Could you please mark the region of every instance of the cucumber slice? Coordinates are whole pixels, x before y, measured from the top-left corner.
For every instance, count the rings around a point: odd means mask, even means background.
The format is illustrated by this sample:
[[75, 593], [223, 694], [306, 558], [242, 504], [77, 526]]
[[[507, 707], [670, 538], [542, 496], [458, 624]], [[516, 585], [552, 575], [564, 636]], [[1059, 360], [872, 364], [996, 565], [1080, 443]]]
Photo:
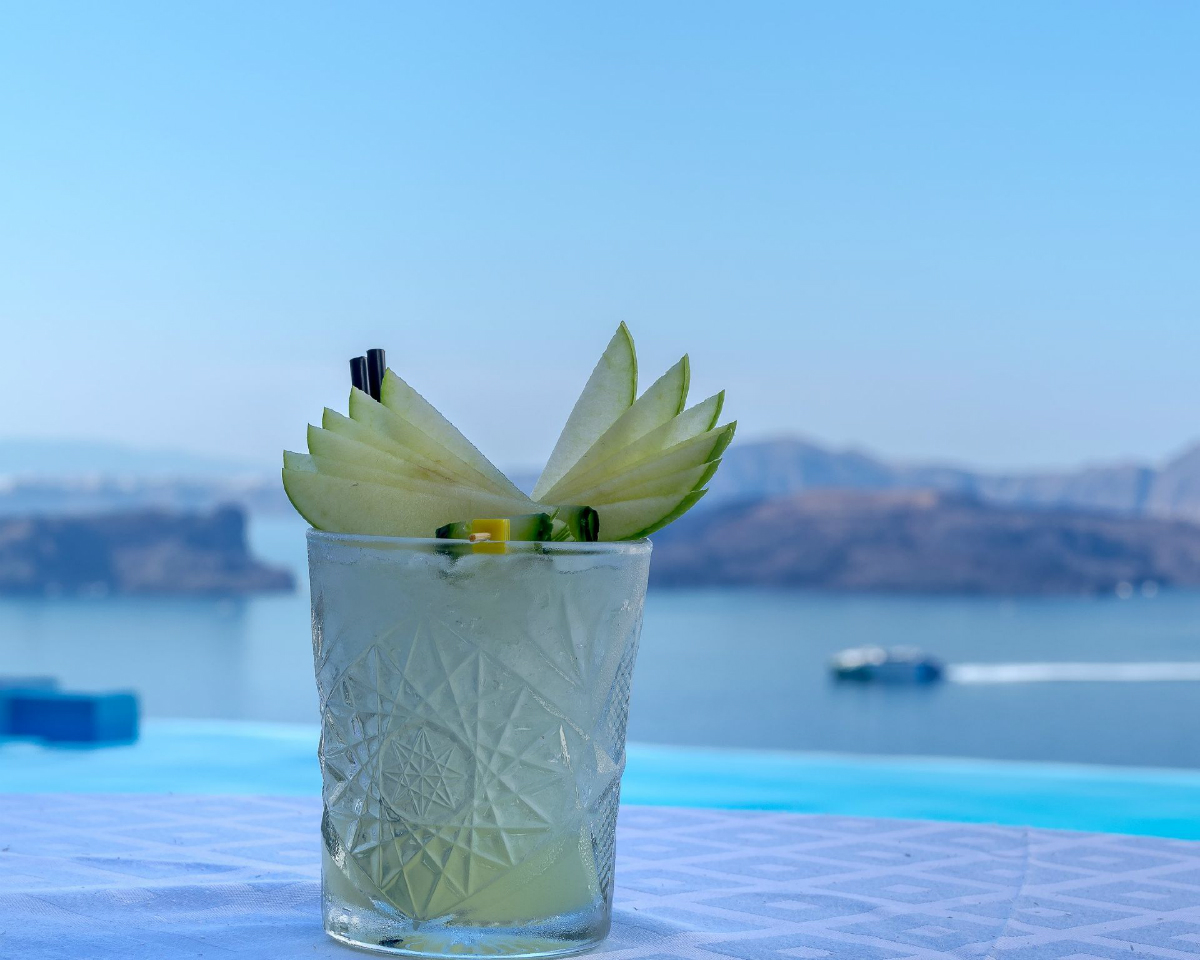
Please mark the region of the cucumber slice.
[[[552, 519], [549, 513], [535, 513], [509, 518], [509, 541], [546, 541], [550, 539], [552, 528]], [[436, 538], [467, 540], [475, 530], [476, 519], [442, 525], [435, 532]]]
[[573, 540], [577, 542], [596, 542], [599, 538], [599, 516], [597, 511], [589, 506], [563, 505], [556, 508], [551, 516], [553, 527], [552, 540]]
[[533, 490], [533, 499], [539, 499], [564, 476], [589, 449], [635, 401], [637, 386], [637, 364], [633, 340], [625, 324], [621, 323], [592, 372], [572, 410], [544, 469]]
[[389, 369], [385, 373], [381, 389], [382, 404], [471, 468], [488, 479], [487, 485], [502, 493], [524, 496], [522, 492], [498, 469], [448, 420], [410, 385]]
[[677, 416], [684, 410], [690, 381], [690, 359], [685, 355], [636, 400], [598, 440], [587, 450], [563, 477], [546, 494], [546, 499], [554, 501], [558, 490], [571, 488], [575, 478], [586, 474], [591, 468]]
[[[594, 542], [598, 540], [599, 518], [596, 510], [587, 506], [560, 506], [551, 513], [537, 513], [509, 518], [509, 541], [537, 541], [541, 542], [571, 540], [579, 542]], [[435, 533], [436, 538], [467, 540], [477, 529], [478, 519], [449, 523], [438, 528]]]

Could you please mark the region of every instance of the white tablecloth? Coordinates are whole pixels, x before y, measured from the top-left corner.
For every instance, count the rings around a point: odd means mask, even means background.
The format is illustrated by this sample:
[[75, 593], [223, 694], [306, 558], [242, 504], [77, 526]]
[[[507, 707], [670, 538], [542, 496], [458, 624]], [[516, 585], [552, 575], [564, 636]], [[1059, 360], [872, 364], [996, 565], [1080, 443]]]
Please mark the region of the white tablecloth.
[[[1005, 958], [1009, 960], [1126, 960], [1135, 956], [1182, 960], [1200, 956], [1200, 843], [960, 824], [626, 806], [620, 817], [614, 932], [597, 955], [612, 958], [715, 960]], [[145, 960], [359, 956], [324, 937], [319, 919], [318, 801], [275, 798], [59, 794], [0, 796], [0, 957]]]

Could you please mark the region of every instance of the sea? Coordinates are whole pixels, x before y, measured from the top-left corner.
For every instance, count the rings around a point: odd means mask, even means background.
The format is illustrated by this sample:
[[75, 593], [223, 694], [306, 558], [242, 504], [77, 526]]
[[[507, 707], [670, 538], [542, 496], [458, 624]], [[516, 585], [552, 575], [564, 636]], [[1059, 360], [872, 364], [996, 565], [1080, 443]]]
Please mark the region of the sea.
[[[867, 754], [948, 756], [1169, 767], [1200, 768], [1200, 593], [1163, 590], [1091, 598], [900, 596], [719, 589], [650, 591], [633, 687], [629, 737], [646, 743]], [[137, 691], [147, 717], [315, 722], [317, 709], [312, 670], [304, 532], [299, 519], [260, 516], [251, 522], [252, 548], [259, 557], [294, 568], [300, 588], [293, 594], [242, 599], [70, 598], [0, 599], [0, 676], [51, 675], [71, 689]], [[836, 682], [828, 663], [839, 650], [865, 645], [915, 646], [948, 664], [947, 679], [923, 686]]]

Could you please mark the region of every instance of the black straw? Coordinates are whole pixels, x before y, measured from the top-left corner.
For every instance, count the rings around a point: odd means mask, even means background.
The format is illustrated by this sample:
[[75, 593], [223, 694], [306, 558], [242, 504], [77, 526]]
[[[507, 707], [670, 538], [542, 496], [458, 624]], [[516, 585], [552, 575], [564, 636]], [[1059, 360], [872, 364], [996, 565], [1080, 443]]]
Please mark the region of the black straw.
[[362, 391], [368, 392], [368, 366], [366, 356], [359, 356], [350, 359], [350, 365], [352, 385]]
[[366, 356], [368, 391], [376, 401], [381, 401], [381, 388], [386, 367], [385, 351], [381, 348], [368, 349]]

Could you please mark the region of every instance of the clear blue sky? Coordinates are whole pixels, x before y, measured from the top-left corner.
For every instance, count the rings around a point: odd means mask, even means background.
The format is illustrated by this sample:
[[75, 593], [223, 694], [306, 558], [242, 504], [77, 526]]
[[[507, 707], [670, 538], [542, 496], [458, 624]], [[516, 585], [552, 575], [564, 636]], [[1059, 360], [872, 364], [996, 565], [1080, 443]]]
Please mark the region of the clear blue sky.
[[687, 349], [697, 398], [724, 386], [745, 438], [789, 432], [911, 459], [944, 458], [1014, 468], [1126, 456], [1161, 458], [1200, 436], [1200, 3], [1038, 3], [524, 4], [6, 3], [0, 36], [0, 436], [84, 436], [221, 454], [271, 464], [325, 405], [344, 405], [347, 356], [373, 344], [503, 466], [536, 463], [548, 452], [575, 394], [617, 321], [627, 320], [638, 340], [645, 383]]

